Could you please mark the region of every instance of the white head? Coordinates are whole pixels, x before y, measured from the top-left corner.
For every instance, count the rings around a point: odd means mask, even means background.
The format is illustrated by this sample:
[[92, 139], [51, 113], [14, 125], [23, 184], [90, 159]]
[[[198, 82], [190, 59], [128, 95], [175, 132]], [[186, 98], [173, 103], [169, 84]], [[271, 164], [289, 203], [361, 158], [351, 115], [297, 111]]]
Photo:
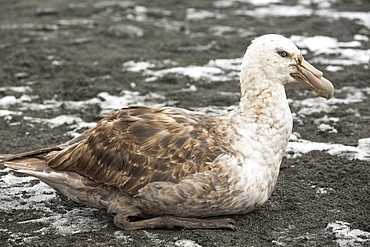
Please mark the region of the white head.
[[250, 79], [258, 77], [263, 80], [273, 83], [278, 83], [283, 85], [287, 83], [299, 81], [312, 89], [320, 96], [329, 99], [333, 96], [334, 90], [333, 86], [329, 81], [322, 77], [322, 72], [316, 69], [311, 65], [305, 61], [299, 49], [288, 39], [280, 35], [272, 34], [267, 34], [253, 40], [246, 52], [243, 60], [241, 72], [241, 79], [242, 87], [247, 85], [242, 85], [253, 81], [252, 83], [259, 83]]

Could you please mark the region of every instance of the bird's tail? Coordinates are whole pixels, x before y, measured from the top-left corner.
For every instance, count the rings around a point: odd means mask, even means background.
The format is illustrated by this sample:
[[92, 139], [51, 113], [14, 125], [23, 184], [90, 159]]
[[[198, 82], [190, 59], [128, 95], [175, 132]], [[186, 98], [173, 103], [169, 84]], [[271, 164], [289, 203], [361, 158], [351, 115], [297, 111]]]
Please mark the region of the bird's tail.
[[59, 190], [59, 185], [63, 183], [63, 179], [59, 176], [55, 174], [52, 174], [53, 170], [58, 173], [60, 173], [51, 168], [47, 164], [47, 160], [45, 157], [51, 152], [53, 152], [53, 149], [39, 149], [41, 150], [36, 150], [29, 152], [12, 155], [6, 154], [0, 154], [0, 164], [4, 164], [7, 167], [17, 172], [27, 174], [39, 178], [39, 179], [55, 189]]
[[10, 154], [0, 154], [0, 164], [1, 164], [5, 163], [3, 161], [7, 160], [14, 155]]
[[46, 155], [59, 149], [57, 146], [52, 148], [40, 149], [28, 152], [13, 155], [11, 154], [0, 154], [0, 164], [3, 164], [9, 168], [15, 170], [19, 172], [28, 174], [33, 175], [34, 172], [42, 172], [47, 166], [47, 161], [45, 158]]
[[32, 175], [31, 173], [38, 171], [42, 171], [42, 167], [46, 167], [46, 161], [42, 159], [38, 158], [29, 158], [31, 157], [23, 158], [11, 159], [12, 155], [4, 154], [0, 154], [0, 163], [3, 164], [9, 168], [13, 170], [15, 170], [19, 172], [28, 174]]
[[54, 148], [49, 149], [43, 149], [15, 155], [4, 154], [0, 154], [0, 164], [3, 164], [12, 170], [33, 176], [39, 179], [71, 199], [77, 202], [93, 207], [101, 209], [107, 209], [107, 201], [113, 189], [101, 184], [95, 182], [84, 176], [73, 171], [59, 171], [48, 166], [48, 154], [59, 151]]

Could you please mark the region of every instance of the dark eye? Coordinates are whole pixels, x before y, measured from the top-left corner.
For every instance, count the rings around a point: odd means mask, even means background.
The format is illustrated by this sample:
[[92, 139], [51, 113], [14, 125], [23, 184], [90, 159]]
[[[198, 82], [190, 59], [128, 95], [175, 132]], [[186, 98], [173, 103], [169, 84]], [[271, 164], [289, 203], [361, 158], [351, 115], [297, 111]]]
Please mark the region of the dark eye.
[[284, 58], [288, 56], [288, 53], [285, 51], [277, 51], [277, 52], [280, 56]]

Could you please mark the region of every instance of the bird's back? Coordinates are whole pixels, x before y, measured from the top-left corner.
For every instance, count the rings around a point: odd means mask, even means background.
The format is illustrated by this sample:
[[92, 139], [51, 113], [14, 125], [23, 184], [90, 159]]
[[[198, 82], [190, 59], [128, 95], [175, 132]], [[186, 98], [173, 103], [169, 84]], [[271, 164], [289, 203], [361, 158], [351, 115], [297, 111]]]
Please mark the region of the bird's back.
[[[122, 192], [131, 195], [136, 195], [138, 191], [150, 183], [163, 182], [178, 183], [187, 176], [207, 170], [214, 160], [220, 155], [228, 152], [228, 148], [219, 144], [212, 117], [176, 108], [161, 108], [133, 106], [112, 113], [98, 122], [96, 126], [88, 130], [80, 136], [56, 147], [37, 150], [21, 154], [4, 156], [6, 165], [11, 168], [37, 177], [71, 198], [71, 192], [67, 192], [65, 187], [72, 179], [78, 188], [103, 186], [117, 188]], [[72, 196], [74, 200], [85, 203], [76, 196]]]

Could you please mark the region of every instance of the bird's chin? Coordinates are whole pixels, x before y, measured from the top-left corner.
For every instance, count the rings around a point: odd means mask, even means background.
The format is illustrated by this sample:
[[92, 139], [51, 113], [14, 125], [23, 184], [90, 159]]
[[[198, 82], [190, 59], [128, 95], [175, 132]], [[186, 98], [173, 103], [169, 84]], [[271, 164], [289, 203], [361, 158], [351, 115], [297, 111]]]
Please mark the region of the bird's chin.
[[310, 88], [317, 93], [320, 97], [324, 97], [328, 100], [332, 98], [334, 93], [334, 88], [331, 82], [322, 76], [322, 72], [318, 70], [313, 66], [307, 62], [303, 59], [296, 65], [297, 72], [293, 73], [290, 74], [291, 77]]

